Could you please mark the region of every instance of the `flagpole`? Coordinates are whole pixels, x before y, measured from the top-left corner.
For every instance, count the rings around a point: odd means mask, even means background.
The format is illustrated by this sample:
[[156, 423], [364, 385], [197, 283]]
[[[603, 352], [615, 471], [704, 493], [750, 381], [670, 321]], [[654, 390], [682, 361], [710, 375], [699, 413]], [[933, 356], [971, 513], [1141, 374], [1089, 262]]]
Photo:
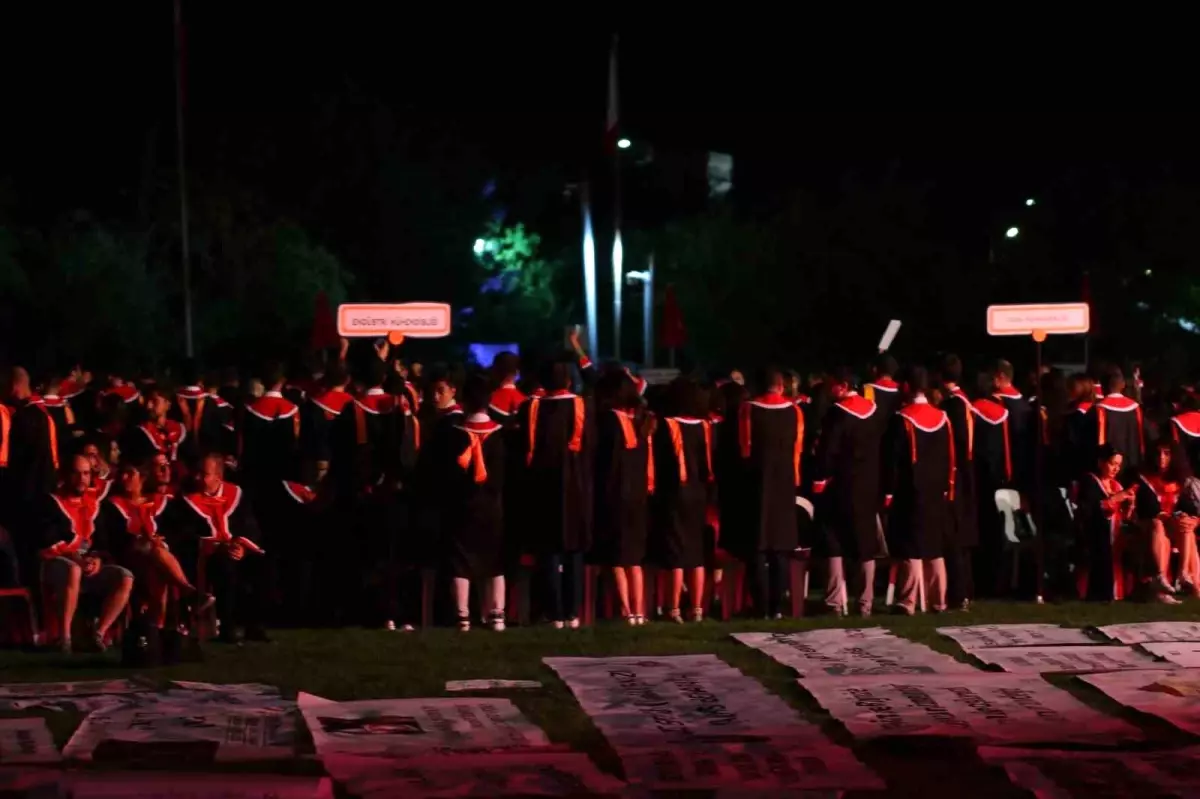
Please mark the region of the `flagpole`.
[[583, 219], [583, 258], [588, 350], [594, 353], [599, 353], [599, 341], [597, 321], [596, 272], [596, 252], [592, 221], [590, 187], [588, 180], [583, 180], [580, 194]]
[[177, 161], [179, 194], [184, 306], [185, 350], [188, 359], [194, 357], [194, 351], [188, 211], [186, 182], [184, 114], [184, 32], [181, 7], [181, 0], [174, 0], [175, 54], [175, 104], [177, 135]]

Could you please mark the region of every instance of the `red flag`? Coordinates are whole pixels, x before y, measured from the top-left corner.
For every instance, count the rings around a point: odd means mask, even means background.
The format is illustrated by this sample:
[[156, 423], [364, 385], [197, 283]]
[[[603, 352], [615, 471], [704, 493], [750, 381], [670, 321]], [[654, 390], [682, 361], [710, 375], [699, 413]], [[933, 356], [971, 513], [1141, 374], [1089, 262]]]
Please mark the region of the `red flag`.
[[664, 303], [662, 333], [662, 345], [668, 349], [679, 349], [686, 343], [686, 330], [681, 312], [677, 303], [673, 285], [668, 285], [666, 289]]
[[618, 72], [618, 63], [617, 59], [618, 49], [618, 40], [615, 34], [611, 42], [608, 84], [608, 95], [605, 134], [605, 140], [609, 151], [615, 151], [619, 134]]
[[318, 293], [315, 301], [311, 333], [311, 347], [313, 351], [319, 351], [340, 346], [340, 339], [326, 293], [322, 291]]

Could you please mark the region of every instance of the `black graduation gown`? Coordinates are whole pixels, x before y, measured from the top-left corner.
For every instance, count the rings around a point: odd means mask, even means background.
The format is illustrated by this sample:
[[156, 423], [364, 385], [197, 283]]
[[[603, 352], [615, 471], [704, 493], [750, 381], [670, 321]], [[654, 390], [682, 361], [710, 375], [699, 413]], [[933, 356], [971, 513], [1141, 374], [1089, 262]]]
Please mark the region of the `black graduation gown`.
[[1010, 442], [1012, 469], [1012, 479], [1017, 489], [1028, 494], [1034, 487], [1034, 476], [1036, 448], [1040, 443], [1039, 434], [1038, 412], [1031, 401], [1012, 388], [1005, 392], [996, 394], [992, 397], [1008, 411], [1008, 427]]
[[[708, 420], [670, 417], [662, 420], [654, 435], [655, 491], [652, 502], [653, 516], [651, 546], [654, 561], [662, 568], [695, 568], [705, 565], [706, 551], [705, 529], [709, 497], [713, 479], [711, 461], [711, 429]], [[795, 528], [793, 514], [793, 537]]]
[[975, 432], [975, 470], [978, 492], [978, 513], [980, 542], [984, 547], [998, 549], [1003, 543], [1001, 517], [996, 507], [995, 492], [1000, 489], [1013, 487], [1013, 457], [1009, 413], [999, 401], [992, 399], [979, 399], [972, 404], [976, 419]]
[[1066, 413], [1066, 417], [1063, 421], [1062, 460], [1065, 477], [1071, 482], [1078, 482], [1095, 466], [1097, 444], [1088, 437], [1088, 415], [1093, 403], [1088, 400], [1075, 403]]
[[108, 496], [102, 506], [101, 515], [105, 517], [106, 528], [109, 532], [111, 552], [118, 562], [132, 569], [140, 569], [143, 564], [142, 557], [146, 551], [146, 544], [150, 538], [157, 536], [169, 541], [168, 537], [171, 533], [168, 521], [171, 517], [172, 497], [168, 494], [148, 495], [140, 507], [122, 496]]
[[1170, 424], [1172, 439], [1181, 445], [1188, 457], [1194, 474], [1200, 467], [1200, 411], [1186, 411], [1173, 417]]
[[299, 407], [282, 397], [281, 392], [269, 391], [263, 396], [246, 405], [242, 419], [240, 469], [246, 485], [254, 492], [258, 487], [293, 478], [297, 469], [296, 456], [300, 431]]
[[41, 506], [43, 514], [43, 555], [65, 557], [76, 561], [86, 556], [97, 557], [107, 563], [113, 561], [114, 543], [107, 520], [101, 513], [104, 498], [102, 493], [94, 489], [87, 489], [82, 496], [72, 496], [64, 492], [51, 493]]
[[231, 439], [233, 429], [232, 408], [226, 401], [198, 386], [189, 386], [177, 391], [170, 412], [170, 418], [182, 424], [186, 434], [179, 447], [179, 458], [188, 464], [193, 466], [203, 454], [212, 452], [227, 455], [235, 454]]
[[646, 558], [648, 501], [655, 464], [650, 461], [650, 442], [637, 433], [640, 421], [637, 415], [624, 410], [610, 410], [599, 413], [594, 471], [595, 479], [595, 553], [600, 564], [611, 566], [641, 565]]
[[11, 413], [9, 460], [4, 482], [5, 496], [3, 500], [4, 511], [14, 543], [26, 573], [35, 566], [33, 555], [42, 545], [40, 528], [46, 497], [54, 490], [57, 482], [57, 453], [51, 442], [51, 421], [44, 408], [37, 402], [24, 402], [16, 405]]
[[355, 399], [351, 394], [339, 389], [332, 389], [318, 396], [310, 397], [302, 409], [301, 448], [304, 457], [313, 461], [332, 461], [332, 444], [331, 439], [335, 421]]
[[436, 475], [435, 488], [440, 501], [439, 516], [442, 559], [452, 576], [473, 579], [489, 578], [504, 573], [504, 507], [503, 500], [506, 459], [505, 443], [500, 426], [490, 420], [464, 420], [461, 415], [441, 430], [430, 446]]
[[723, 438], [723, 449], [734, 445], [739, 462], [733, 466], [735, 480], [721, 490], [722, 516], [721, 547], [745, 560], [760, 552], [791, 552], [798, 546], [795, 497], [801, 480], [801, 459], [803, 443], [803, 412], [783, 395], [767, 394], [738, 406], [736, 422], [731, 419], [722, 425], [731, 429]]
[[923, 401], [903, 407], [893, 418], [888, 431], [888, 460], [885, 466], [886, 490], [892, 497], [888, 512], [887, 540], [890, 554], [898, 559], [932, 559], [944, 556], [945, 543], [951, 523], [951, 498], [954, 492], [955, 456], [952, 428], [946, 413]]
[[47, 395], [42, 397], [43, 406], [55, 425], [57, 448], [60, 463], [73, 451], [73, 442], [76, 436], [81, 430], [70, 402], [60, 396]]
[[537, 555], [568, 553], [586, 553], [592, 545], [593, 510], [593, 493], [592, 460], [595, 448], [594, 416], [590, 402], [569, 392], [551, 392], [542, 397], [535, 397], [524, 404], [518, 414], [525, 465], [523, 502], [527, 508], [523, 524], [524, 551]]
[[949, 419], [955, 443], [955, 484], [951, 510], [949, 541], [962, 548], [976, 547], [979, 542], [976, 477], [974, 460], [977, 418], [965, 393], [955, 387], [951, 387], [941, 406]]
[[164, 454], [172, 465], [178, 461], [181, 448], [188, 438], [187, 431], [182, 423], [168, 418], [161, 428], [149, 420], [126, 430], [120, 443], [122, 453], [135, 460], [148, 460], [159, 454]]
[[814, 554], [823, 557], [842, 557], [862, 561], [886, 557], [888, 553], [878, 518], [882, 503], [880, 456], [886, 423], [874, 402], [853, 394], [833, 405], [827, 413], [818, 443], [816, 461], [818, 472], [813, 488], [818, 495], [816, 518], [820, 533], [814, 542]]
[[216, 594], [216, 612], [224, 625], [259, 625], [269, 596], [270, 586], [266, 578], [266, 545], [252, 508], [241, 487], [225, 481], [212, 498], [199, 492], [183, 496], [179, 520], [182, 535], [189, 539], [194, 548], [202, 552], [212, 545], [226, 543], [235, 538], [244, 539], [246, 552], [241, 561], [235, 561], [225, 555], [200, 559], [197, 584]]
[[900, 387], [895, 380], [888, 377], [882, 377], [863, 386], [862, 396], [875, 403], [882, 420], [891, 420], [895, 413], [899, 411], [902, 404], [901, 400]]
[[1084, 551], [1088, 570], [1087, 598], [1091, 600], [1111, 600], [1120, 596], [1124, 591], [1117, 587], [1113, 565], [1113, 544], [1121, 533], [1124, 513], [1121, 509], [1114, 509], [1108, 501], [1111, 495], [1122, 490], [1120, 485], [1104, 485], [1099, 477], [1090, 472], [1080, 480], [1077, 516], [1077, 521], [1082, 539], [1080, 543]]
[[[1142, 408], [1136, 401], [1119, 394], [1112, 394], [1093, 404], [1087, 415], [1087, 441], [1095, 447], [1108, 442], [1123, 455], [1123, 475], [1131, 475], [1140, 467], [1144, 456], [1144, 438]], [[1091, 461], [1095, 461], [1095, 451]]]

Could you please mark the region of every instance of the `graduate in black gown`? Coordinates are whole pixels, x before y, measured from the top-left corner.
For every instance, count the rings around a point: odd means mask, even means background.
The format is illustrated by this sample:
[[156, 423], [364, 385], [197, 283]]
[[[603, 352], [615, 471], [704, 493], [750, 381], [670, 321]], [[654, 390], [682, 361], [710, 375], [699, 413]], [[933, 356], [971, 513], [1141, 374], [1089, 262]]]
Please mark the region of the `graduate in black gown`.
[[1143, 412], [1139, 403], [1124, 395], [1126, 384], [1123, 374], [1119, 367], [1112, 366], [1105, 371], [1101, 383], [1104, 397], [1092, 405], [1087, 415], [1087, 442], [1094, 447], [1103, 444], [1110, 444], [1124, 456], [1122, 480], [1129, 483], [1142, 463], [1145, 452], [1145, 440]]
[[[814, 554], [828, 559], [828, 577], [824, 604], [836, 613], [846, 614], [852, 602], [862, 616], [869, 616], [873, 608], [875, 560], [888, 556], [879, 517], [883, 502], [880, 456], [886, 423], [875, 403], [860, 396], [854, 388], [853, 374], [843, 367], [829, 381], [834, 403], [827, 411], [818, 442], [815, 460], [817, 471], [813, 486], [817, 498], [816, 519], [819, 532], [814, 543]], [[850, 568], [850, 580], [847, 585], [847, 572]]]
[[1064, 472], [1073, 493], [1077, 494], [1079, 481], [1090, 471], [1096, 446], [1088, 437], [1088, 414], [1094, 402], [1095, 386], [1093, 379], [1085, 374], [1076, 374], [1068, 377], [1068, 403], [1062, 426], [1062, 441], [1060, 446]]
[[1000, 404], [1008, 413], [1007, 421], [1013, 484], [1024, 496], [1027, 502], [1033, 501], [1032, 493], [1036, 487], [1034, 474], [1036, 449], [1040, 444], [1039, 414], [1030, 399], [1022, 395], [1014, 384], [1014, 369], [1011, 363], [1005, 360], [997, 360], [991, 369], [992, 399]]
[[285, 381], [282, 366], [277, 363], [270, 363], [264, 372], [263, 383], [266, 388], [264, 395], [247, 403], [244, 407], [240, 426], [241, 442], [239, 457], [239, 477], [253, 498], [259, 486], [272, 487], [284, 479], [295, 479], [299, 476], [297, 456], [301, 423], [298, 406], [283, 397], [282, 390]]
[[980, 540], [979, 552], [975, 562], [975, 583], [977, 590], [987, 596], [995, 596], [1000, 590], [1001, 571], [999, 566], [1004, 545], [1003, 519], [997, 507], [995, 496], [997, 490], [1015, 487], [1014, 441], [1009, 411], [1001, 401], [990, 394], [978, 397], [971, 403], [975, 419], [974, 460], [977, 492], [978, 525]]
[[56, 427], [39, 396], [33, 393], [29, 373], [21, 367], [14, 367], [10, 374], [8, 403], [11, 410], [8, 433], [12, 436], [8, 448], [8, 466], [5, 473], [3, 502], [0, 502], [17, 555], [21, 573], [28, 579], [37, 574], [38, 562], [36, 554], [43, 544], [43, 509], [46, 497], [56, 488], [59, 465]]
[[747, 562], [755, 600], [755, 612], [763, 616], [780, 616], [783, 595], [789, 574], [788, 559], [798, 545], [796, 495], [801, 479], [801, 465], [804, 435], [802, 410], [784, 396], [784, 377], [778, 369], [768, 368], [759, 373], [758, 382], [761, 394], [737, 406], [737, 420], [724, 423], [736, 429], [736, 436], [724, 435], [726, 446], [736, 441], [736, 456], [741, 460], [733, 468], [734, 484], [722, 488], [720, 499], [722, 506], [722, 538], [727, 549]]
[[946, 590], [948, 607], [967, 609], [974, 596], [972, 553], [979, 543], [978, 507], [975, 467], [975, 429], [977, 420], [973, 411], [970, 398], [961, 386], [962, 364], [957, 355], [948, 355], [942, 360], [943, 398], [940, 408], [947, 413], [955, 443], [955, 488], [951, 504], [950, 520], [945, 541]]
[[901, 388], [895, 379], [900, 367], [894, 356], [884, 353], [877, 357], [871, 368], [872, 379], [863, 386], [862, 397], [876, 404], [882, 419], [890, 420], [902, 405]]
[[1183, 450], [1193, 471], [1200, 469], [1200, 402], [1194, 394], [1186, 393], [1180, 398], [1178, 411], [1170, 420], [1171, 439], [1178, 444]]
[[546, 588], [547, 614], [555, 628], [578, 628], [584, 581], [583, 556], [592, 547], [593, 493], [592, 461], [595, 447], [594, 416], [588, 400], [572, 392], [572, 370], [576, 356], [568, 354], [548, 362], [542, 369], [541, 383], [546, 395], [532, 397], [518, 413], [526, 469], [524, 477], [525, 502], [531, 510], [524, 518], [524, 549], [537, 557]]
[[909, 370], [907, 382], [910, 399], [891, 420], [887, 436], [888, 456], [884, 466], [888, 511], [887, 539], [891, 558], [898, 564], [895, 604], [899, 612], [912, 616], [917, 606], [919, 586], [924, 585], [928, 608], [936, 613], [946, 610], [947, 578], [944, 556], [951, 526], [951, 505], [955, 493], [956, 453], [953, 429], [946, 412], [931, 405], [927, 398], [929, 379], [925, 368], [915, 367]]
[[164, 454], [172, 466], [177, 482], [186, 474], [179, 457], [182, 445], [186, 442], [188, 433], [183, 423], [170, 418], [171, 400], [166, 391], [156, 386], [145, 390], [142, 394], [144, 400], [143, 411], [145, 418], [138, 424], [126, 430], [121, 443], [121, 451], [130, 459], [137, 461], [148, 461], [158, 454]]
[[612, 569], [621, 615], [629, 625], [645, 624], [646, 616], [643, 567], [647, 552], [649, 499], [655, 488], [655, 462], [650, 456], [655, 419], [645, 408], [634, 382], [621, 370], [610, 370], [597, 380], [595, 394], [597, 405], [595, 476], [596, 520], [594, 553], [601, 564]]
[[665, 397], [663, 418], [659, 420], [654, 436], [654, 498], [652, 502], [651, 548], [658, 566], [668, 570], [669, 581], [665, 611], [668, 620], [682, 624], [684, 616], [679, 607], [685, 576], [691, 607], [686, 616], [694, 621], [703, 621], [705, 535], [710, 497], [715, 489], [712, 458], [712, 429], [707, 417], [708, 403], [704, 393], [693, 380], [678, 376], [669, 386]]
[[459, 630], [470, 630], [469, 600], [471, 582], [482, 586], [482, 611], [489, 627], [497, 632], [505, 630], [504, 523], [505, 442], [500, 426], [488, 416], [489, 385], [485, 376], [477, 374], [468, 377], [463, 388], [464, 413], [456, 415], [429, 443], [428, 461], [433, 472], [430, 482], [439, 503], [441, 561], [452, 576], [454, 600]]
[[193, 469], [201, 456], [208, 452], [219, 452], [226, 455], [234, 455], [230, 433], [233, 427], [233, 410], [231, 406], [208, 388], [197, 364], [193, 361], [187, 361], [181, 371], [182, 387], [176, 390], [169, 417], [182, 424], [185, 434], [179, 446], [179, 457], [186, 467]]

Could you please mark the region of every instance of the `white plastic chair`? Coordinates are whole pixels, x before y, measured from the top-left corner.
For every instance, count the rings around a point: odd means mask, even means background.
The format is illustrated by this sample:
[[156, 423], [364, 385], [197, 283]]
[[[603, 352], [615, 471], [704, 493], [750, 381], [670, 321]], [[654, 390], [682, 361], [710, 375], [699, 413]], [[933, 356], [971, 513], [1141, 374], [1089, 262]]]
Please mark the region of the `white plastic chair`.
[[1031, 517], [1026, 516], [1024, 520], [1028, 525], [1034, 537], [1027, 541], [1022, 541], [1016, 534], [1017, 525], [1016, 514], [1021, 512], [1021, 501], [1019, 492], [1014, 489], [998, 489], [995, 493], [995, 501], [997, 510], [1003, 517], [1004, 522], [1003, 527], [1005, 539], [1005, 547], [1012, 552], [1012, 564], [1010, 588], [1015, 591], [1019, 584], [1019, 569], [1020, 555], [1023, 549], [1035, 540], [1038, 532]]

